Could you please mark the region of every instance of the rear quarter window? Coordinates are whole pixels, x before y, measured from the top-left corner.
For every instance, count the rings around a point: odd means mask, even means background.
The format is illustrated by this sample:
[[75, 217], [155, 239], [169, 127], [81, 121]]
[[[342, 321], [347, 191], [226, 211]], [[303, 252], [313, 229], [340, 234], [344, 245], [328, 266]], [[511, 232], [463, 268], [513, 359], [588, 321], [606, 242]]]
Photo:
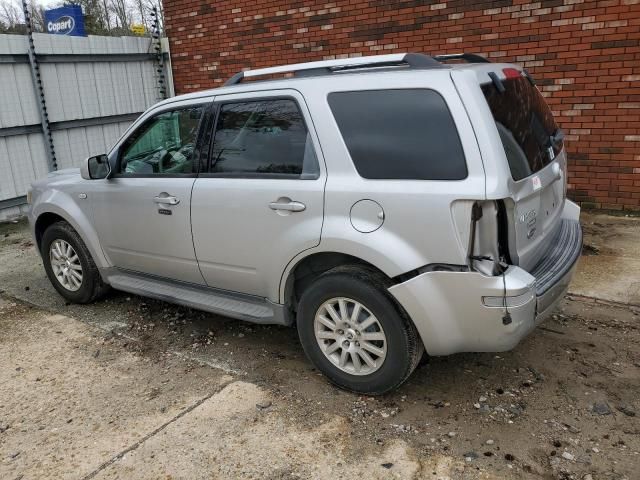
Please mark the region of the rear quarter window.
[[460, 139], [452, 116], [442, 96], [433, 90], [421, 89], [399, 89], [395, 90], [374, 90], [330, 93], [328, 97], [328, 102], [355, 167], [362, 178], [373, 179], [430, 180], [460, 180], [467, 177], [467, 167]]

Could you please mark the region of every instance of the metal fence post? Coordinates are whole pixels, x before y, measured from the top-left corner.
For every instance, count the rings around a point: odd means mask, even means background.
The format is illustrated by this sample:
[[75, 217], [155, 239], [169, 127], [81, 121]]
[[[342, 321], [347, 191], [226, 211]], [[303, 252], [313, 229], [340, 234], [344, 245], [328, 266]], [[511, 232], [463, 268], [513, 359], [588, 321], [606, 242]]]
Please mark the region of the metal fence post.
[[28, 9], [27, 0], [22, 0], [23, 10], [25, 17], [25, 21], [27, 29], [28, 43], [28, 54], [31, 70], [31, 74], [36, 94], [39, 98], [38, 104], [39, 108], [42, 129], [44, 137], [45, 147], [48, 159], [49, 171], [53, 171], [57, 170], [57, 163], [52, 135], [50, 129], [47, 110], [45, 97], [40, 70], [35, 51], [35, 47], [33, 37], [33, 33], [30, 13]]
[[153, 7], [151, 14], [153, 19], [152, 24], [152, 30], [151, 34], [152, 40], [152, 45], [156, 55], [156, 63], [155, 67], [157, 75], [158, 88], [160, 100], [167, 98], [167, 88], [165, 75], [164, 71], [165, 67], [164, 62], [164, 53], [162, 49], [160, 26], [160, 19], [157, 7]]

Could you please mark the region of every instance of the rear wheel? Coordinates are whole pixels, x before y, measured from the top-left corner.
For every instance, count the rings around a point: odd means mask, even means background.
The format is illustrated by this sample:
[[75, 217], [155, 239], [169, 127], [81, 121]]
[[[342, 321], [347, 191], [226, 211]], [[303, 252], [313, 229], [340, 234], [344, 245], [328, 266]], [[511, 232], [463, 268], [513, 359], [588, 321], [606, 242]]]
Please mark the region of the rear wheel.
[[98, 270], [86, 246], [76, 231], [67, 222], [57, 222], [48, 227], [42, 236], [41, 251], [45, 270], [54, 288], [66, 299], [75, 303], [88, 303], [93, 301], [105, 294], [109, 287], [102, 280]]
[[334, 384], [351, 391], [368, 394], [382, 394], [401, 385], [413, 371], [422, 356], [424, 349], [413, 324], [399, 309], [387, 291], [384, 278], [377, 273], [355, 267], [339, 267], [322, 275], [306, 289], [300, 301], [297, 318], [298, 333], [305, 352], [314, 365], [326, 375]]

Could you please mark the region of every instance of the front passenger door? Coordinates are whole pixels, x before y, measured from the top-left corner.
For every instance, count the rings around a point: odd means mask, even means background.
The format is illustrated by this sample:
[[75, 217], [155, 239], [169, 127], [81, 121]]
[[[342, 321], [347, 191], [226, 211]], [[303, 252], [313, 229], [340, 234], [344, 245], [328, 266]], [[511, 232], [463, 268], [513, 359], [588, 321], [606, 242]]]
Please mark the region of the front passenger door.
[[195, 151], [201, 119], [205, 108], [201, 103], [183, 106], [159, 109], [157, 113], [151, 115], [127, 137], [114, 153], [117, 157], [115, 172], [111, 178], [95, 182], [96, 188], [91, 194], [93, 201], [94, 221], [104, 252], [116, 268], [197, 284], [204, 284], [195, 257], [191, 232], [191, 215], [190, 210], [191, 192], [198, 170]]

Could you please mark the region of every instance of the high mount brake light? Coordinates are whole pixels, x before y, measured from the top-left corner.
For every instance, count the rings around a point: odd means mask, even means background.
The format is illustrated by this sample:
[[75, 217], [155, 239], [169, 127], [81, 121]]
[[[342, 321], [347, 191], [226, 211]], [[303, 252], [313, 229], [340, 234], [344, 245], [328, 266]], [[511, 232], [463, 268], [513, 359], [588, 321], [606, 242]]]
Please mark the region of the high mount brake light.
[[507, 80], [508, 79], [513, 79], [522, 77], [522, 73], [520, 70], [513, 68], [505, 68], [502, 70]]

